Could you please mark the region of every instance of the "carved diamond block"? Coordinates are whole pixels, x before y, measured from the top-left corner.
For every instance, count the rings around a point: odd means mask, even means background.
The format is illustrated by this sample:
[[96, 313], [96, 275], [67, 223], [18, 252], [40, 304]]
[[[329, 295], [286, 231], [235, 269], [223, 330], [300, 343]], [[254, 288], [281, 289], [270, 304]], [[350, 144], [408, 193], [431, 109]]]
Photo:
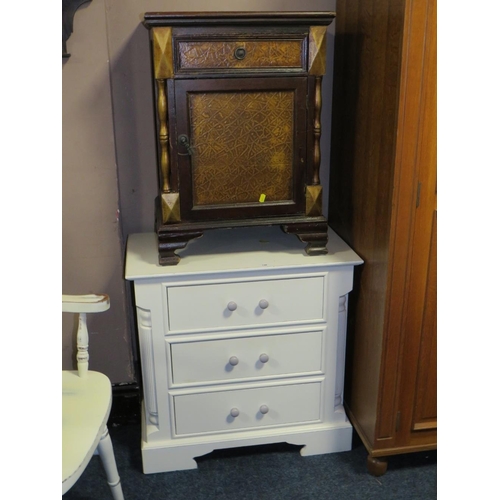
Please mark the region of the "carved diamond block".
[[326, 27], [322, 26], [317, 26], [312, 28], [311, 26], [309, 38], [309, 59], [310, 63], [309, 70], [309, 74], [318, 76], [326, 74]]
[[176, 222], [178, 222], [181, 220], [180, 211], [180, 200], [179, 193], [164, 193], [161, 195], [162, 205], [162, 222], [165, 224]]
[[155, 79], [163, 79], [170, 78], [174, 75], [173, 68], [172, 37], [172, 29], [169, 27], [158, 27], [153, 30], [153, 49], [154, 67]]
[[322, 185], [316, 185], [314, 186], [306, 186], [306, 215], [311, 216], [315, 216], [322, 215]]

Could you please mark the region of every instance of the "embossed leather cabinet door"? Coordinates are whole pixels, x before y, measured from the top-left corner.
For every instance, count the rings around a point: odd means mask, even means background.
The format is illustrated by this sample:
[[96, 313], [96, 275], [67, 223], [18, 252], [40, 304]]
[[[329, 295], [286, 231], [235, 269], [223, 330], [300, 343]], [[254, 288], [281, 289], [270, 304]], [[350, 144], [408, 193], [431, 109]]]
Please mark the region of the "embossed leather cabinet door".
[[188, 137], [189, 148], [180, 144], [175, 159], [180, 182], [184, 189], [181, 201], [181, 218], [190, 220], [223, 219], [302, 213], [304, 209], [304, 194], [306, 147], [306, 115], [307, 77], [302, 77], [256, 79], [249, 78], [181, 80], [175, 82], [177, 137]]

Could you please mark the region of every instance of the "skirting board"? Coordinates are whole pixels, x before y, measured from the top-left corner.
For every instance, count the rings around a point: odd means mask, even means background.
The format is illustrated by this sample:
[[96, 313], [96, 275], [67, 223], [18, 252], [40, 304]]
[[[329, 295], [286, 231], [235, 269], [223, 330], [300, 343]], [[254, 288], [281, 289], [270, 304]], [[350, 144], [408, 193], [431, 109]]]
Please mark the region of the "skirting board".
[[113, 400], [110, 415], [108, 422], [108, 426], [124, 425], [129, 424], [139, 424], [141, 420], [141, 395], [140, 386], [136, 383], [127, 383], [125, 384], [117, 384], [113, 385], [112, 390]]

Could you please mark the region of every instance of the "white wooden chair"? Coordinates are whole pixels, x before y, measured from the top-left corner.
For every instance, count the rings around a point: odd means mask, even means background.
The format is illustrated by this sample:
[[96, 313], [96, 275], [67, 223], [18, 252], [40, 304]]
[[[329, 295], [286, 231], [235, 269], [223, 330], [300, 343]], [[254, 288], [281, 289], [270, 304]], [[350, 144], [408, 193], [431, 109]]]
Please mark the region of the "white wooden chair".
[[104, 374], [88, 370], [88, 333], [86, 321], [86, 314], [106, 311], [110, 306], [108, 295], [92, 295], [74, 296], [62, 295], [62, 311], [79, 314], [77, 341], [77, 371], [62, 371], [62, 494], [66, 493], [77, 481], [85, 469], [96, 450], [100, 456], [114, 500], [124, 500], [112, 445], [106, 424], [111, 410], [112, 394], [110, 380]]

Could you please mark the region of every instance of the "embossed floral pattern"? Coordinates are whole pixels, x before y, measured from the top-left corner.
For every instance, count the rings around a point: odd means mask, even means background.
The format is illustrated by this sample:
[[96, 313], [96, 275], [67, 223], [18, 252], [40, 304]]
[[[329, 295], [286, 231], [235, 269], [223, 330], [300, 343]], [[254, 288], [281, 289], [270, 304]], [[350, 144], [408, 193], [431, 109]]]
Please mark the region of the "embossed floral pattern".
[[[221, 41], [199, 42], [179, 42], [180, 69], [238, 68], [290, 67], [297, 68], [302, 68], [302, 40], [285, 40], [283, 41]], [[237, 48], [244, 48], [246, 53], [244, 59], [237, 59], [234, 54]]]
[[194, 205], [247, 203], [258, 202], [263, 194], [266, 201], [292, 200], [294, 91], [267, 91], [265, 92], [229, 92], [193, 93], [189, 95], [190, 113], [192, 128], [191, 134], [193, 153], [191, 160], [193, 176]]

